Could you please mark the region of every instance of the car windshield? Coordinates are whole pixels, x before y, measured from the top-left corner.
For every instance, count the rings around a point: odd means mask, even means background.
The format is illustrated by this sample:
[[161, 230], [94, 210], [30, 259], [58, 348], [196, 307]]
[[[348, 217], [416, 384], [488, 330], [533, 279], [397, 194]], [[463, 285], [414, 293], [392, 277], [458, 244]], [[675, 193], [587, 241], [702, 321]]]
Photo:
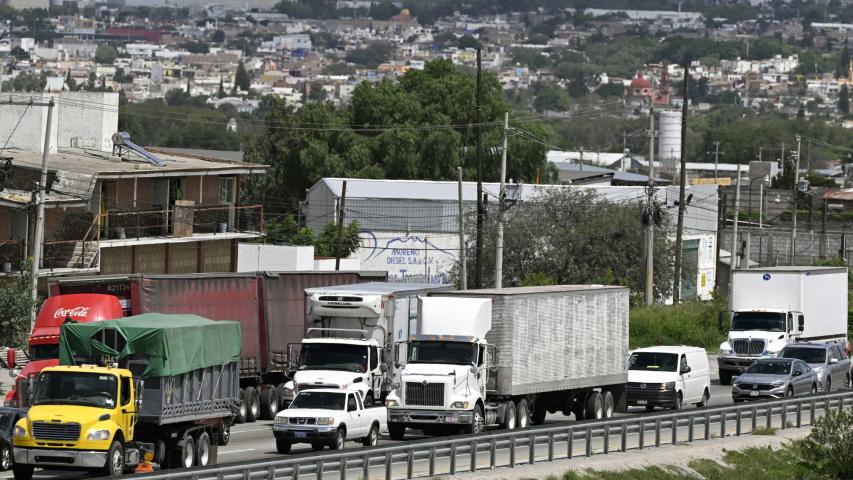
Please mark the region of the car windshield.
[[819, 348], [787, 347], [789, 348], [784, 348], [780, 355], [781, 358], [798, 359], [810, 364], [820, 364], [825, 362], [826, 356], [826, 350]]
[[298, 394], [291, 403], [289, 408], [337, 410], [344, 410], [346, 399], [346, 393], [318, 392], [305, 391]]
[[781, 313], [767, 312], [735, 312], [732, 319], [731, 328], [732, 331], [749, 331], [753, 330], [758, 331], [784, 332], [786, 328], [785, 316]]
[[59, 357], [59, 344], [41, 344], [39, 345], [31, 345], [29, 348], [29, 360], [34, 361], [56, 359]]
[[792, 362], [780, 361], [770, 361], [766, 362], [754, 362], [746, 371], [746, 373], [760, 374], [783, 375], [789, 374], [791, 370]]
[[338, 370], [362, 373], [366, 371], [368, 360], [368, 350], [367, 346], [340, 344], [309, 343], [301, 345], [298, 370]]
[[675, 372], [678, 364], [678, 355], [671, 353], [643, 352], [635, 352], [629, 357], [628, 366], [629, 370], [656, 371]]
[[475, 344], [463, 342], [414, 341], [410, 343], [409, 363], [427, 363], [461, 365], [475, 365], [477, 348]]
[[36, 383], [33, 405], [66, 404], [72, 404], [104, 408], [114, 408], [118, 384], [116, 375], [96, 373], [89, 373], [62, 371], [41, 372]]

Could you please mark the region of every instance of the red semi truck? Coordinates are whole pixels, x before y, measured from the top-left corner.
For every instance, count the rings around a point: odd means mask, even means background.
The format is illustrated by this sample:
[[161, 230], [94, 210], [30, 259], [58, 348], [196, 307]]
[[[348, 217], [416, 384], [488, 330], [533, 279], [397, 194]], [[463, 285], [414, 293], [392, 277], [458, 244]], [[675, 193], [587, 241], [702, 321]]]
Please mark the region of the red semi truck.
[[78, 277], [52, 280], [49, 285], [49, 296], [39, 313], [35, 327], [30, 337], [31, 362], [17, 378], [18, 388], [7, 396], [7, 404], [26, 405], [26, 381], [44, 367], [56, 364], [59, 326], [68, 318], [74, 321], [93, 321], [147, 313], [191, 313], [215, 320], [234, 320], [240, 322], [242, 335], [242, 350], [240, 366], [241, 410], [236, 422], [251, 422], [257, 419], [273, 419], [278, 411], [284, 407], [279, 400], [286, 381], [288, 344], [300, 342], [303, 338], [305, 309], [304, 302], [306, 288], [386, 280], [386, 272], [333, 272], [298, 272], [220, 273], [176, 275], [134, 275]]

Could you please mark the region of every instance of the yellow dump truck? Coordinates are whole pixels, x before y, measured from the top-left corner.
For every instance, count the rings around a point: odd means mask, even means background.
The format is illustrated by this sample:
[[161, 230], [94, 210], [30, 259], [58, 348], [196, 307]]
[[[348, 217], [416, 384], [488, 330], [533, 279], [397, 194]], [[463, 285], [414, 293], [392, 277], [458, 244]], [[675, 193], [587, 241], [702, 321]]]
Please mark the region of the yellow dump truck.
[[45, 368], [34, 379], [29, 389], [32, 405], [26, 418], [18, 422], [13, 432], [15, 480], [30, 480], [35, 468], [84, 470], [105, 475], [120, 475], [147, 461], [169, 468], [185, 468], [216, 464], [218, 437], [227, 431], [239, 406], [239, 363], [241, 342], [239, 324], [226, 321], [213, 321], [192, 315], [147, 314], [116, 320], [87, 323], [69, 323], [62, 327], [60, 342], [60, 366]]

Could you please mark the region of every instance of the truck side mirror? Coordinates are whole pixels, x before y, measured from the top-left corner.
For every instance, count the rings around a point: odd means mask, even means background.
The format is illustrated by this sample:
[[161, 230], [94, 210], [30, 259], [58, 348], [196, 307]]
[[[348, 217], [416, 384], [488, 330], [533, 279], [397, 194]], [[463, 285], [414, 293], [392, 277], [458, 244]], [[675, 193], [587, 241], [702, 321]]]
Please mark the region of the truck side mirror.
[[401, 364], [399, 360], [399, 347], [400, 343], [395, 343], [394, 346], [393, 354], [394, 360], [394, 364], [395, 368], [400, 368]]
[[804, 325], [805, 321], [804, 316], [803, 314], [800, 314], [798, 318], [798, 330], [799, 332], [803, 332], [804, 330]]
[[691, 373], [691, 367], [689, 366], [684, 366], [681, 370], [681, 374]]
[[134, 385], [134, 389], [136, 396], [135, 401], [136, 411], [139, 412], [142, 406], [143, 397], [144, 389], [144, 380], [140, 379], [135, 379]]
[[297, 368], [297, 361], [296, 356], [298, 355], [297, 350], [297, 344], [290, 343], [288, 344], [287, 365], [287, 372], [294, 372]]

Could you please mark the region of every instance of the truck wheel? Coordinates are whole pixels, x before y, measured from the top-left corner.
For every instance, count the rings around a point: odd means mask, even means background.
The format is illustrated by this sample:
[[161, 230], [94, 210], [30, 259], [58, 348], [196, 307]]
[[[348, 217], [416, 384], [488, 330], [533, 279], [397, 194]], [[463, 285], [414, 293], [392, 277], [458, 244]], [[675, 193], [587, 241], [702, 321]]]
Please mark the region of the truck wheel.
[[218, 435], [217, 442], [219, 446], [226, 446], [230, 441], [231, 432], [230, 431], [231, 425], [223, 424], [222, 428], [219, 430]]
[[472, 419], [472, 424], [464, 426], [464, 433], [471, 434], [477, 434], [483, 432], [485, 429], [485, 420], [482, 408], [478, 403], [473, 410]]
[[34, 467], [30, 465], [20, 465], [16, 464], [12, 467], [13, 471], [13, 475], [15, 480], [31, 480], [33, 476], [34, 471]]
[[393, 424], [389, 423], [387, 426], [390, 438], [393, 440], [404, 440], [406, 430], [406, 426], [401, 424]]
[[124, 449], [120, 441], [114, 440], [108, 452], [106, 465], [103, 469], [103, 474], [106, 476], [120, 476], [124, 474]]
[[345, 429], [339, 428], [336, 433], [335, 437], [329, 445], [331, 450], [341, 450], [344, 448], [344, 444], [346, 440], [346, 434]]
[[198, 435], [195, 451], [195, 465], [201, 467], [212, 465], [211, 460], [211, 452], [212, 448], [210, 436], [207, 432], [203, 432]]
[[250, 423], [255, 422], [259, 418], [260, 414], [260, 403], [258, 394], [257, 390], [253, 387], [247, 387], [245, 390], [248, 404], [247, 405], [247, 414], [246, 421]]
[[522, 399], [518, 401], [516, 408], [516, 418], [517, 416], [516, 424], [519, 429], [528, 428], [530, 420], [530, 416], [529, 405], [526, 399]]
[[545, 408], [539, 407], [534, 404], [531, 421], [533, 425], [540, 425], [544, 423], [547, 412]]
[[603, 399], [600, 392], [594, 391], [588, 395], [586, 404], [585, 419], [602, 419], [604, 416], [604, 408]]
[[239, 409], [238, 414], [235, 419], [236, 423], [241, 424], [247, 422], [248, 416], [248, 399], [245, 389], [240, 389], [239, 395], [240, 405]]
[[721, 370], [719, 371], [719, 375], [720, 383], [723, 385], [730, 385], [731, 383], [732, 377], [732, 373], [728, 371]]
[[178, 460], [180, 468], [191, 468], [194, 466], [195, 456], [195, 443], [192, 436], [187, 436], [184, 440], [182, 447], [180, 447], [179, 452]]
[[260, 391], [260, 404], [261, 418], [267, 420], [274, 420], [276, 415], [279, 411], [279, 399], [278, 390], [275, 386], [270, 386]]
[[362, 441], [363, 446], [368, 447], [373, 446], [377, 446], [379, 442], [379, 436], [378, 425], [372, 425], [368, 434]]
[[615, 407], [615, 403], [613, 395], [611, 391], [606, 391], [603, 393], [604, 411], [604, 418], [612, 418], [614, 414]]
[[277, 385], [276, 389], [278, 394], [279, 402], [278, 406], [280, 412], [288, 407], [288, 402], [285, 398], [285, 383], [280, 383], [282, 384]]
[[290, 453], [292, 447], [291, 443], [284, 440], [278, 439], [276, 439], [276, 446], [278, 453], [282, 454], [286, 454]]
[[9, 470], [12, 466], [13, 462], [13, 457], [11, 447], [5, 444], [0, 448], [0, 470], [5, 471]]
[[501, 426], [507, 430], [514, 430], [517, 424], [516, 421], [516, 412], [514, 403], [510, 400], [507, 404], [503, 422]]

